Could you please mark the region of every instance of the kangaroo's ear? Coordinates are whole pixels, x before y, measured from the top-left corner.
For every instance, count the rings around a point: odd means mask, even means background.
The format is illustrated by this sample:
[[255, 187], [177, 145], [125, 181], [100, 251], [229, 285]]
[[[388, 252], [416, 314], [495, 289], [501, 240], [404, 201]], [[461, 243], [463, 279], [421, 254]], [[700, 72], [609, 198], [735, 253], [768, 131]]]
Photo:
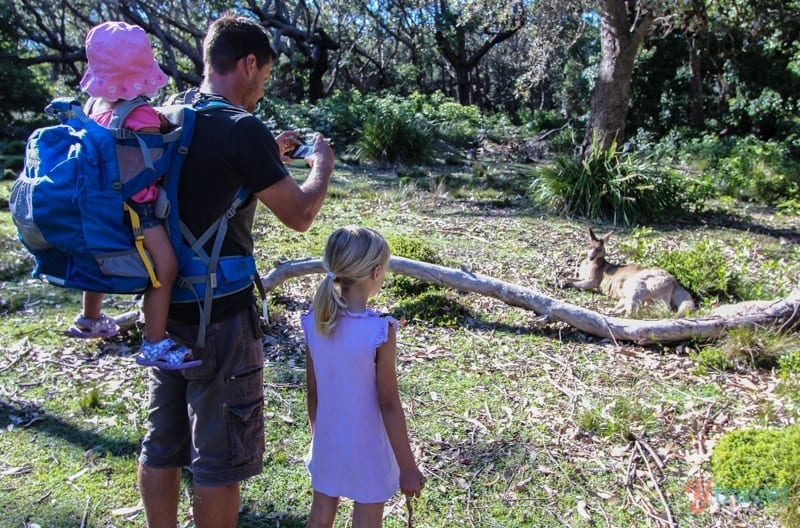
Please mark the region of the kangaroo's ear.
[[603, 241], [606, 242], [607, 242], [613, 233], [614, 231], [612, 230], [602, 237]]
[[590, 239], [595, 242], [599, 240], [598, 239], [595, 234], [592, 228], [590, 227], [589, 226], [589, 231]]

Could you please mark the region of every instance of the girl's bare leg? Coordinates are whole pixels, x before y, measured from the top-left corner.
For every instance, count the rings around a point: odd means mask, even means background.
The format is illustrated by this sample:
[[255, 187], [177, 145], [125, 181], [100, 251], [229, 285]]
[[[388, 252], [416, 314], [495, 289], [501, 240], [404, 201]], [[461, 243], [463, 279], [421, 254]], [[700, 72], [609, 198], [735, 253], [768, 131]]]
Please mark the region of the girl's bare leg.
[[353, 512], [353, 521], [352, 528], [381, 528], [384, 508], [384, 503], [363, 503], [355, 502]]
[[330, 497], [324, 494], [314, 491], [311, 508], [307, 524], [307, 528], [332, 528], [339, 501], [339, 497]]

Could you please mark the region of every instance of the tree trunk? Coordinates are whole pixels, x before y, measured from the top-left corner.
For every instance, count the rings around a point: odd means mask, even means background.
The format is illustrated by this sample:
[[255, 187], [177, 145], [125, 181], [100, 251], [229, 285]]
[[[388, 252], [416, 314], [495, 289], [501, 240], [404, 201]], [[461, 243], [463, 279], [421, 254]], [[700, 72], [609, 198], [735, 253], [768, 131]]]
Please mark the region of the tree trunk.
[[694, 36], [690, 39], [689, 58], [690, 71], [691, 107], [690, 121], [693, 128], [697, 130], [703, 130], [704, 126], [704, 108], [702, 78], [702, 60], [698, 50], [698, 37]]
[[[615, 140], [621, 141], [624, 134], [629, 106], [634, 61], [639, 47], [653, 21], [652, 15], [647, 12], [637, 13], [635, 2], [623, 0], [599, 0], [601, 23], [600, 31], [601, 45], [601, 61], [591, 100], [591, 112], [582, 150], [586, 155], [593, 146], [602, 150], [607, 150]], [[632, 6], [631, 10], [626, 6]]]
[[323, 79], [325, 74], [329, 67], [328, 52], [327, 48], [320, 44], [315, 44], [312, 49], [311, 60], [312, 65], [309, 77], [309, 102], [315, 103], [324, 97], [325, 93]]
[[454, 64], [453, 66], [455, 70], [456, 78], [456, 84], [457, 98], [460, 104], [465, 106], [470, 104], [470, 75], [468, 70], [463, 64]]

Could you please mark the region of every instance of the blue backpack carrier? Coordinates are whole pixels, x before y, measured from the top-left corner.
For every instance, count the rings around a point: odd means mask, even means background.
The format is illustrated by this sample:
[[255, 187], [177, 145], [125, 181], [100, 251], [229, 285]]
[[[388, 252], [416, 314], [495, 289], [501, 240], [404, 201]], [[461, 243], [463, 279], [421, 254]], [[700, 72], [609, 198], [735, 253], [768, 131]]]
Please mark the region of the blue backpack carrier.
[[[145, 97], [120, 103], [114, 108], [110, 127], [103, 127], [88, 117], [78, 101], [59, 97], [44, 110], [59, 120], [57, 125], [36, 129], [27, 141], [23, 171], [12, 186], [9, 204], [19, 238], [35, 259], [33, 276], [62, 287], [102, 293], [140, 293], [149, 286], [160, 287], [149, 255], [145, 249], [137, 214], [125, 204], [134, 194], [157, 181], [160, 188], [156, 211], [162, 217], [177, 258], [179, 275], [171, 293], [172, 303], [197, 303], [201, 315], [197, 346], [204, 347], [206, 326], [210, 323], [212, 299], [241, 291], [256, 283], [266, 310], [266, 297], [252, 256], [219, 256], [229, 221], [251, 194], [243, 187], [232, 197], [225, 213], [204, 233], [195, 235], [180, 221], [177, 197], [181, 169], [191, 144], [197, 111], [230, 105], [220, 101], [168, 106], [157, 109], [173, 124], [173, 130], [163, 134], [134, 132], [121, 126], [131, 111], [148, 102]], [[204, 250], [210, 241], [212, 249], [210, 253]]]

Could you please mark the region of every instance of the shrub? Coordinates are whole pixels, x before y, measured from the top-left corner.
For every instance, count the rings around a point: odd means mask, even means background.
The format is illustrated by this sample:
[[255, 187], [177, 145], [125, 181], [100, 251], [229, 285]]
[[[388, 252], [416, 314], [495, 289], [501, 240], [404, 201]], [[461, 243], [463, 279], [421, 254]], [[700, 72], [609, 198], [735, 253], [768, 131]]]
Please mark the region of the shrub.
[[709, 370], [733, 370], [735, 367], [728, 355], [722, 348], [714, 346], [708, 346], [700, 349], [699, 351], [691, 353], [691, 359], [696, 363], [696, 373], [703, 376]]
[[800, 375], [800, 348], [797, 348], [782, 355], [778, 360], [778, 372], [780, 377], [785, 380]]
[[536, 109], [532, 111], [528, 110], [524, 110], [520, 112], [520, 120], [523, 122], [526, 129], [535, 133], [545, 130], [552, 130], [561, 128], [565, 124], [566, 120], [560, 110], [544, 110]]
[[433, 129], [431, 123], [421, 114], [412, 112], [408, 105], [404, 105], [395, 97], [387, 97], [374, 101], [371, 110], [365, 119], [362, 131], [355, 144], [349, 147], [349, 152], [359, 159], [369, 159], [374, 161], [391, 163], [400, 162], [424, 163], [430, 160], [433, 154]]
[[[731, 431], [723, 436], [713, 450], [711, 462], [715, 491], [725, 495], [738, 495], [738, 502], [788, 502], [787, 514], [796, 509], [798, 501], [798, 484], [800, 480], [800, 452], [797, 448], [800, 443], [800, 426], [794, 425], [779, 429], [743, 429]], [[746, 494], [749, 500], [742, 500]]]
[[[784, 336], [768, 330], [741, 327], [732, 329], [713, 346], [706, 347], [696, 354], [694, 358], [701, 369], [712, 368], [723, 370], [730, 370], [746, 366], [757, 368], [772, 368], [777, 365], [785, 364], [787, 370], [793, 367], [792, 360], [787, 350], [791, 350], [792, 341]], [[794, 359], [797, 361], [796, 351]], [[794, 364], [796, 368], [800, 363]]]
[[688, 249], [662, 252], [656, 260], [656, 264], [673, 274], [682, 285], [698, 296], [704, 299], [712, 299], [720, 295], [729, 298], [740, 298], [739, 291], [740, 279], [734, 270], [730, 269], [730, 264], [722, 250], [722, 246], [719, 242], [711, 240], [702, 240]]
[[707, 186], [680, 175], [676, 172], [659, 168], [645, 159], [617, 152], [615, 143], [607, 150], [601, 150], [595, 142], [589, 154], [583, 158], [563, 157], [556, 158], [555, 163], [537, 169], [530, 191], [534, 201], [563, 213], [610, 221], [614, 223], [637, 224], [685, 216], [687, 212], [698, 212], [711, 193]]
[[412, 111], [421, 115], [431, 123], [437, 137], [449, 144], [456, 147], [466, 147], [473, 146], [478, 142], [481, 127], [484, 126], [484, 119], [479, 108], [473, 105], [462, 105], [440, 92], [426, 95], [415, 92], [408, 97], [404, 102]]
[[[387, 239], [392, 255], [398, 256], [418, 261], [441, 265], [441, 260], [432, 248], [418, 239], [404, 235], [388, 235]], [[387, 289], [399, 298], [414, 297], [430, 289], [432, 285], [420, 281], [414, 278], [393, 273], [387, 283]]]
[[[469, 310], [458, 303], [453, 293], [439, 287], [405, 276], [393, 274], [388, 282], [387, 289], [400, 299], [395, 310], [395, 316], [399, 319], [404, 318], [408, 320], [419, 319], [434, 325], [446, 327], [458, 325], [460, 321], [464, 319], [470, 315]], [[434, 264], [441, 264], [441, 260], [432, 248], [416, 238], [403, 235], [389, 235], [387, 240], [393, 255]]]
[[644, 266], [658, 266], [673, 274], [681, 285], [705, 302], [713, 300], [717, 297], [741, 298], [741, 280], [739, 275], [730, 264], [730, 258], [724, 253], [722, 243], [711, 240], [702, 240], [687, 249], [663, 251], [663, 245], [660, 241], [648, 238], [652, 230], [646, 228], [636, 229], [627, 239], [620, 239], [619, 248], [633, 261]]
[[310, 124], [311, 128], [333, 139], [336, 143], [344, 146], [353, 144], [361, 132], [365, 118], [369, 111], [369, 107], [365, 102], [365, 98], [357, 89], [343, 91], [338, 89], [330, 96], [317, 102], [310, 110]]
[[415, 297], [400, 301], [395, 310], [395, 318], [411, 320], [416, 319], [425, 321], [435, 326], [446, 327], [456, 326], [462, 321], [470, 316], [470, 312], [453, 298], [453, 293], [441, 288], [433, 288]]
[[609, 404], [601, 408], [593, 406], [582, 411], [577, 418], [577, 424], [581, 431], [609, 438], [615, 437], [621, 441], [627, 440], [631, 432], [636, 432], [652, 426], [655, 420], [653, 412], [630, 398], [618, 397]]
[[782, 142], [774, 141], [762, 141], [752, 136], [720, 138], [710, 133], [690, 141], [681, 147], [681, 158], [705, 174], [705, 180], [719, 189], [722, 194], [746, 201], [773, 204], [780, 201], [797, 199], [800, 195], [800, 165], [797, 161], [795, 139], [792, 135]]

